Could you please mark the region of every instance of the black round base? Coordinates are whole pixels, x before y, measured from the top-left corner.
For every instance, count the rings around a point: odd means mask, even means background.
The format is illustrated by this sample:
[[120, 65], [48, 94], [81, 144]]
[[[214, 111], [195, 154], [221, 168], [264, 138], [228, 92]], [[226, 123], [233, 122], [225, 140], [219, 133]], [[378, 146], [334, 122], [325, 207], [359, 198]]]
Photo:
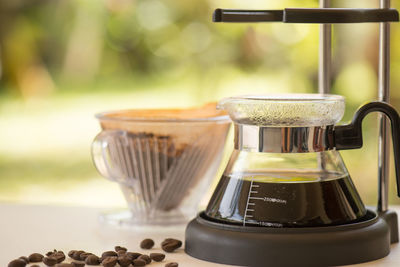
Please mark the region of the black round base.
[[186, 230], [186, 240], [185, 249], [186, 253], [194, 257], [208, 261], [233, 265], [250, 266], [328, 266], [353, 264], [375, 260], [387, 256], [390, 251], [390, 244], [397, 241], [397, 215], [391, 211], [380, 215], [368, 210], [368, 216], [364, 221], [345, 225], [321, 227], [297, 228], [275, 228], [227, 225], [210, 221], [202, 213], [189, 223]]

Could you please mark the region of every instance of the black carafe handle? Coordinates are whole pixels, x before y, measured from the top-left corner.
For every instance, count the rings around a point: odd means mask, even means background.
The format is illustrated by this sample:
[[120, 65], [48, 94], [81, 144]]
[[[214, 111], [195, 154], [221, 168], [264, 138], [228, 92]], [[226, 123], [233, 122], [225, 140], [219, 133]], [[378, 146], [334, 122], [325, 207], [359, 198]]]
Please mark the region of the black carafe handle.
[[336, 126], [334, 130], [335, 144], [336, 149], [339, 150], [354, 149], [361, 148], [363, 144], [362, 131], [362, 121], [367, 114], [377, 111], [383, 113], [390, 119], [392, 132], [392, 139], [394, 155], [394, 160], [396, 173], [397, 189], [397, 193], [400, 198], [400, 117], [397, 111], [390, 105], [384, 102], [375, 101], [377, 102], [371, 102], [364, 105], [359, 108], [354, 115], [352, 122], [348, 125]]

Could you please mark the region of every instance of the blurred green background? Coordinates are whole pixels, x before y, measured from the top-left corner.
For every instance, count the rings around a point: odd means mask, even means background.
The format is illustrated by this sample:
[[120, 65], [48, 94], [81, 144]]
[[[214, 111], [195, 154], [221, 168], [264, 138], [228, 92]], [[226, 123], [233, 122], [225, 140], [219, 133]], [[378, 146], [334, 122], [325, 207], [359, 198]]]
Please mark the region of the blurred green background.
[[[318, 7], [318, 1], [226, 0], [217, 1], [207, 0], [192, 1], [170, 0], [2, 0], [0, 6], [0, 201], [13, 202], [100, 206], [123, 206], [124, 202], [116, 185], [101, 178], [92, 165], [90, 153], [91, 142], [100, 129], [93, 114], [106, 110], [131, 108], [184, 107], [201, 104], [230, 95], [278, 92], [317, 93], [318, 53], [319, 25], [273, 24], [213, 24], [210, 19], [214, 8], [271, 9], [289, 7]], [[364, 102], [377, 99], [378, 25], [374, 24], [335, 25], [333, 36], [333, 93], [344, 95], [348, 104], [344, 120], [349, 120], [357, 107]], [[364, 122], [365, 146], [361, 149], [341, 153], [365, 203], [376, 204], [377, 178], [377, 128], [376, 116], [371, 115]], [[400, 25], [392, 23], [392, 60], [391, 103], [400, 110]], [[335, 7], [377, 7], [379, 1], [332, 1]], [[391, 180], [391, 201], [397, 204], [394, 187], [394, 171], [392, 165]], [[392, 0], [393, 7], [400, 8], [400, 0]]]

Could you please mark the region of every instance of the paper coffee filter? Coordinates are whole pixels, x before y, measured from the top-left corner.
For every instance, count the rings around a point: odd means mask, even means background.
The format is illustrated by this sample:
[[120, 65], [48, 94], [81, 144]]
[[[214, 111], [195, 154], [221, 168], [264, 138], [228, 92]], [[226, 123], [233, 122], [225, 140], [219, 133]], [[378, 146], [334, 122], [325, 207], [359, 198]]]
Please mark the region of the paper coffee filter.
[[[96, 116], [100, 121], [103, 130], [122, 130], [132, 134], [149, 134], [158, 137], [168, 137], [173, 139], [178, 150], [183, 149], [186, 145], [196, 139], [201, 135], [210, 131], [217, 131], [220, 127], [222, 131], [226, 128], [225, 123], [230, 120], [226, 112], [221, 110], [216, 110], [216, 103], [210, 103], [200, 107], [184, 109], [135, 109], [101, 113]], [[214, 124], [219, 122], [221, 122], [220, 126]]]
[[227, 113], [223, 111], [216, 109], [216, 102], [213, 103], [209, 103], [200, 107], [191, 108], [183, 109], [140, 109], [124, 110], [112, 112], [107, 112], [99, 114], [101, 119], [115, 119], [131, 121], [150, 121], [179, 120], [189, 121], [198, 119], [199, 120], [213, 118], [226, 115]]

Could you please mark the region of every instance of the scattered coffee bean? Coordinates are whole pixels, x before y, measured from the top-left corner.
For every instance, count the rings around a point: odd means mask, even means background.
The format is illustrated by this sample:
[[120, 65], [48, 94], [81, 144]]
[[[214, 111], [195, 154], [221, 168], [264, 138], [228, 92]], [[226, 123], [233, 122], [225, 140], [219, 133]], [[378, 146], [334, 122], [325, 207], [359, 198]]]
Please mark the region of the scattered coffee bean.
[[173, 252], [181, 246], [181, 245], [172, 242], [168, 244], [163, 246], [162, 249], [166, 252], [170, 253]]
[[164, 240], [161, 244], [161, 246], [162, 246], [172, 243], [176, 243], [180, 245], [180, 246], [182, 245], [182, 241], [181, 241], [177, 239], [172, 238], [168, 238]]
[[181, 247], [182, 246], [182, 242], [179, 240], [171, 238], [168, 238], [163, 241], [161, 245], [162, 249], [167, 252], [172, 252]]
[[28, 265], [29, 261], [29, 258], [25, 256], [22, 256], [18, 258], [24, 260]]
[[159, 262], [165, 259], [165, 254], [161, 253], [151, 253], [150, 256], [151, 259], [157, 262]]
[[34, 264], [36, 265], [32, 265], [29, 267], [39, 267], [41, 266]]
[[172, 241], [179, 241], [176, 239], [171, 238], [167, 238], [161, 243], [161, 247], [162, 246]]
[[85, 261], [88, 256], [93, 255], [93, 253], [90, 253], [86, 252], [81, 254], [80, 253], [79, 257], [81, 261]]
[[55, 249], [52, 251], [50, 251], [45, 254], [46, 256], [50, 256], [57, 252], [57, 250]]
[[102, 260], [106, 258], [107, 257], [112, 257], [110, 256], [117, 257], [118, 257], [118, 254], [114, 251], [106, 251], [102, 253], [101, 258]]
[[150, 264], [152, 260], [148, 255], [142, 254], [144, 255], [142, 255], [137, 258], [143, 260], [147, 263], [145, 264]]
[[135, 258], [136, 259], [141, 255], [142, 255], [141, 253], [133, 252], [127, 252], [125, 255], [130, 258], [131, 258], [132, 262]]
[[68, 252], [68, 255], [71, 259], [72, 258], [74, 254], [77, 250], [72, 250]]
[[24, 260], [20, 259], [16, 259], [12, 261], [8, 264], [8, 267], [25, 267], [27, 264]]
[[146, 264], [147, 263], [143, 260], [139, 259], [135, 259], [134, 261], [133, 259], [133, 265], [134, 267], [141, 266], [145, 266]]
[[118, 256], [122, 256], [126, 255], [126, 251], [122, 250], [120, 250], [117, 252]]
[[119, 246], [115, 246], [115, 251], [117, 252], [121, 251], [125, 251], [126, 253], [127, 249], [127, 248]]
[[151, 249], [154, 245], [154, 241], [152, 239], [146, 238], [148, 239], [144, 239], [140, 244], [140, 247], [143, 249]]
[[61, 262], [58, 262], [58, 261], [55, 257], [51, 256], [49, 257], [44, 257], [43, 259], [43, 263], [48, 266], [53, 266]]
[[90, 255], [86, 258], [85, 263], [88, 265], [99, 265], [100, 261], [99, 257], [98, 257], [95, 255]]
[[66, 256], [65, 256], [64, 252], [60, 251], [58, 251], [54, 252], [51, 256], [51, 257], [56, 259], [57, 261], [57, 263], [61, 263], [65, 260]]
[[[131, 265], [136, 266], [144, 266], [151, 263], [152, 260], [159, 262], [165, 260], [165, 254], [161, 253], [151, 253], [147, 255], [136, 252], [127, 252], [127, 248], [119, 246], [115, 246], [115, 251], [107, 251], [102, 253], [102, 257], [100, 258], [93, 254], [80, 250], [72, 250], [68, 252], [68, 256], [75, 260], [81, 262], [62, 263], [66, 257], [63, 251], [58, 251], [55, 249], [46, 253], [46, 257], [39, 253], [33, 253], [28, 257], [22, 256], [18, 259], [11, 261], [8, 265], [8, 267], [26, 267], [27, 264], [35, 262], [43, 262], [46, 266], [63, 267], [84, 267], [86, 262], [87, 265], [99, 265], [100, 263], [105, 267], [114, 267], [118, 263], [120, 267], [127, 267]], [[182, 246], [182, 242], [179, 240], [171, 238], [167, 238], [161, 243], [163, 251], [172, 252]], [[154, 241], [149, 238], [145, 238], [140, 244], [141, 249], [151, 249], [154, 245]], [[175, 261], [164, 265], [170, 267], [175, 267], [179, 265]], [[31, 265], [31, 267], [40, 267], [37, 265]]]
[[118, 262], [121, 267], [125, 267], [129, 266], [132, 262], [131, 258], [130, 258], [126, 256], [122, 256], [118, 257]]
[[72, 256], [71, 258], [78, 261], [80, 260], [80, 255], [86, 252], [82, 250], [78, 250], [80, 251], [75, 251]]
[[36, 253], [31, 254], [28, 258], [30, 263], [31, 262], [41, 262], [44, 256], [42, 254]]
[[105, 267], [113, 267], [117, 264], [118, 258], [114, 256], [109, 256], [111, 257], [107, 257], [100, 263]]

